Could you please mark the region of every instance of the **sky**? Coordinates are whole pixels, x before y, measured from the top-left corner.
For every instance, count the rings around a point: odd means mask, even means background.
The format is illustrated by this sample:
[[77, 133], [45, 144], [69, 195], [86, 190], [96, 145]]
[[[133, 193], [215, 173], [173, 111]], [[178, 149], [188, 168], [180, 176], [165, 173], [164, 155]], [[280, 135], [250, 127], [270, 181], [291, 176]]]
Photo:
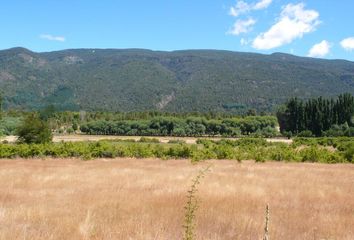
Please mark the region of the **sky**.
[[345, 59], [354, 61], [354, 33], [353, 20], [354, 0], [195, 0], [65, 0], [2, 0], [0, 4], [0, 50], [15, 47], [24, 47], [37, 52], [42, 52], [75, 48], [139, 48], [169, 51], [187, 49], [215, 49], [269, 54], [275, 52], [282, 52], [302, 56], [335, 59]]

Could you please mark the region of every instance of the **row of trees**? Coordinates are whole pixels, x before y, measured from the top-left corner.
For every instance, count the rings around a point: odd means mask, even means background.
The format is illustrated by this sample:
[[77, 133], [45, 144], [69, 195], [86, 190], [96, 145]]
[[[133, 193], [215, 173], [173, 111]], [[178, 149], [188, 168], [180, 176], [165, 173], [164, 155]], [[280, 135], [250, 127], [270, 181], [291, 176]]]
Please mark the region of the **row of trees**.
[[[69, 111], [59, 111], [52, 105], [50, 105], [38, 111], [41, 118], [42, 119], [49, 122], [50, 128], [58, 130], [64, 128], [68, 130], [72, 130], [70, 126], [76, 125], [80, 125], [84, 124], [88, 122], [99, 121], [139, 121], [150, 120], [156, 118], [182, 118], [184, 119], [194, 117], [203, 118], [207, 120], [220, 120], [239, 117], [229, 113], [217, 112], [171, 112], [152, 111], [136, 112], [118, 112], [96, 111], [81, 111], [77, 112]], [[252, 109], [248, 111], [247, 116], [255, 116], [256, 112]], [[24, 112], [21, 114], [25, 115], [28, 113]], [[264, 116], [265, 114], [261, 115]]]
[[[168, 112], [154, 111], [132, 112], [118, 112], [96, 111], [81, 111], [77, 112], [65, 111], [56, 111], [53, 106], [49, 106], [39, 112], [42, 114], [51, 116], [50, 118], [54, 119], [63, 124], [76, 122], [79, 123], [95, 121], [103, 120], [110, 121], [142, 120], [147, 120], [160, 117], [167, 118], [181, 118], [198, 117], [208, 119], [206, 120], [216, 119], [220, 120], [221, 119], [232, 118], [236, 117], [236, 115], [220, 112]], [[255, 110], [250, 109], [247, 113], [248, 116], [255, 116], [256, 114]]]
[[271, 137], [277, 134], [276, 128], [277, 124], [277, 121], [275, 117], [267, 116], [247, 116], [249, 117], [239, 118], [213, 119], [209, 120], [202, 117], [190, 117], [186, 118], [168, 117], [156, 117], [151, 119], [143, 120], [110, 121], [101, 120], [99, 121], [94, 121], [81, 125], [80, 130], [84, 133], [98, 135], [132, 135], [155, 136], [202, 136], [206, 135], [213, 136], [219, 135], [224, 136], [229, 136], [254, 135]]
[[280, 127], [282, 133], [288, 133], [297, 134], [307, 132], [316, 136], [326, 135], [326, 131], [337, 128], [340, 125], [344, 125], [345, 128], [349, 129], [354, 126], [354, 122], [353, 118], [354, 114], [354, 98], [350, 93], [340, 95], [337, 99], [325, 99], [321, 97], [304, 101], [297, 98], [292, 98], [277, 112], [277, 116]]

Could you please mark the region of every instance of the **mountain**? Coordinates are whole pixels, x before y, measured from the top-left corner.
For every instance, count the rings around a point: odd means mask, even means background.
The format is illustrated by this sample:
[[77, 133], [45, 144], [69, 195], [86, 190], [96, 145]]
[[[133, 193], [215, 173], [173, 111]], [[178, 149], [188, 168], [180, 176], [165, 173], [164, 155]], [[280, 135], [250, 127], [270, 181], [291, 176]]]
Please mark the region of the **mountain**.
[[5, 108], [37, 109], [51, 104], [60, 109], [75, 110], [79, 109], [90, 110], [134, 111], [149, 110], [178, 111], [240, 111], [250, 108], [261, 110], [270, 110], [290, 97], [295, 96], [306, 98], [319, 96], [330, 97], [345, 92], [354, 93], [354, 62], [342, 60], [330, 60], [306, 58], [279, 53], [269, 55], [213, 50], [191, 50], [167, 52], [138, 49], [77, 49], [38, 53], [22, 48], [14, 48], [0, 51], [0, 90], [5, 98]]

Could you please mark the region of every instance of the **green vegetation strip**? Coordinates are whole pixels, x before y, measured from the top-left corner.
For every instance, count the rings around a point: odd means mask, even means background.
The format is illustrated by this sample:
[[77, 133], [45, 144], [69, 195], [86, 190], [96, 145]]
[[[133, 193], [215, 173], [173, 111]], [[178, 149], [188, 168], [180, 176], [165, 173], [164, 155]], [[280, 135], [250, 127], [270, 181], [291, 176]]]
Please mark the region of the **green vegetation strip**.
[[[163, 144], [155, 142], [110, 141], [90, 142], [71, 142], [36, 144], [0, 144], [0, 158], [13, 158], [52, 157], [59, 158], [76, 157], [85, 159], [100, 158], [131, 157], [140, 158], [183, 159], [190, 159], [196, 161], [210, 159], [254, 160], [261, 162], [270, 160], [279, 161], [302, 162], [338, 163], [349, 162], [353, 162], [354, 152], [354, 142], [352, 138], [345, 138], [328, 140], [320, 139], [316, 142], [306, 143], [315, 140], [301, 139], [296, 139], [295, 143], [290, 145], [282, 143], [270, 143], [263, 139], [244, 138], [239, 140], [227, 140], [215, 141], [203, 139], [198, 140], [198, 144], [194, 145], [190, 145], [182, 143], [175, 143]], [[328, 144], [321, 144], [326, 141]]]
[[238, 117], [219, 119], [209, 119], [202, 117], [189, 117], [185, 118], [175, 117], [157, 117], [149, 119], [139, 120], [112, 121], [102, 120], [88, 122], [81, 125], [80, 129], [83, 133], [95, 135], [117, 135], [140, 136], [213, 136], [236, 137], [240, 136], [267, 137], [273, 137], [279, 134], [276, 129], [277, 123], [277, 119], [272, 116], [249, 116], [245, 117]]

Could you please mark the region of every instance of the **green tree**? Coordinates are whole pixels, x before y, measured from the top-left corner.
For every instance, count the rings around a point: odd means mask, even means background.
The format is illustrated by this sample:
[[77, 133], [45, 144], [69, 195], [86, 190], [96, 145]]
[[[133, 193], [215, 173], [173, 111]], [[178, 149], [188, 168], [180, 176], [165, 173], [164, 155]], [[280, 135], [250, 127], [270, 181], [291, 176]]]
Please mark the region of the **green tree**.
[[24, 122], [18, 127], [17, 132], [18, 138], [18, 142], [23, 143], [44, 143], [51, 142], [52, 140], [52, 133], [50, 128], [49, 127], [48, 123], [42, 120], [35, 114], [30, 114], [29, 116], [25, 118]]
[[257, 114], [256, 109], [249, 109], [246, 114], [248, 116], [256, 116]]
[[72, 126], [72, 128], [74, 131], [74, 132], [78, 130], [78, 126], [77, 122], [74, 122]]
[[48, 105], [50, 106], [47, 106], [39, 112], [39, 116], [41, 120], [47, 121], [49, 118], [53, 117], [56, 111], [55, 107], [52, 105]]
[[[348, 93], [339, 96], [337, 100], [331, 99], [323, 99], [322, 97], [310, 99], [304, 103], [303, 101], [296, 98], [290, 99], [283, 107], [278, 109], [277, 116], [282, 134], [283, 133], [288, 132], [295, 134], [311, 131], [315, 136], [339, 134], [343, 135], [343, 134], [349, 127], [354, 126], [353, 118], [354, 114], [354, 96]], [[344, 129], [335, 130], [336, 125], [342, 125], [347, 123], [347, 128], [343, 130]]]

